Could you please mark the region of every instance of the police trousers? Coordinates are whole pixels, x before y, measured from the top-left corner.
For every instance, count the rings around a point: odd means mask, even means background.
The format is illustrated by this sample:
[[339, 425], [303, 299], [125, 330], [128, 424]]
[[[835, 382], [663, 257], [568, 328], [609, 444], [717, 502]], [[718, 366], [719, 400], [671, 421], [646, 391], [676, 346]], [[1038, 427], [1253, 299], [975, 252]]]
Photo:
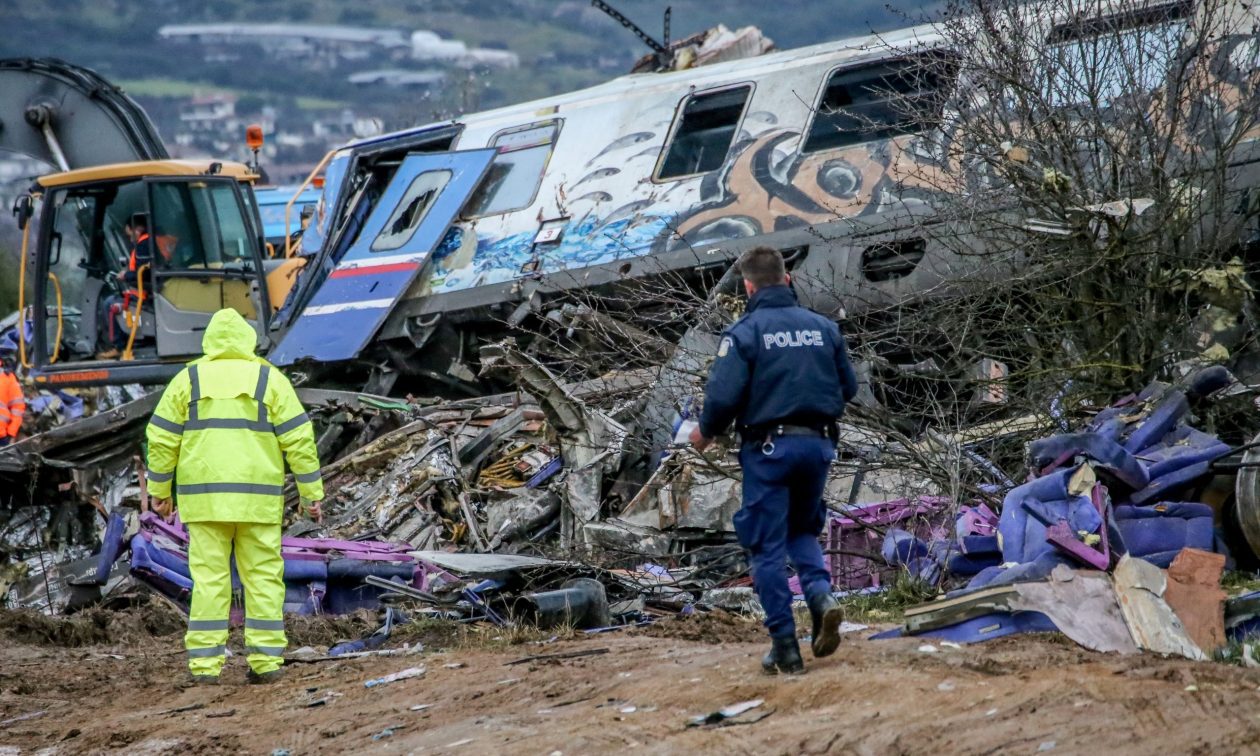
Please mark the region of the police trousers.
[[258, 675], [281, 668], [287, 640], [284, 630], [283, 607], [285, 594], [280, 524], [216, 522], [187, 522], [190, 539], [189, 566], [193, 586], [188, 627], [185, 640], [190, 672], [195, 675], [217, 676], [224, 666], [232, 596], [232, 554], [245, 595], [245, 620], [244, 639], [249, 667]]
[[748, 551], [755, 591], [766, 614], [765, 625], [772, 637], [792, 637], [796, 632], [791, 606], [792, 594], [788, 586], [787, 563], [790, 559], [806, 597], [831, 591], [831, 584], [819, 540], [826, 518], [822, 496], [830, 466], [835, 457], [835, 443], [825, 437], [793, 435], [774, 437], [772, 450], [767, 448], [759, 441], [749, 441], [742, 446], [739, 454], [743, 475], [742, 507], [733, 519], [740, 544]]

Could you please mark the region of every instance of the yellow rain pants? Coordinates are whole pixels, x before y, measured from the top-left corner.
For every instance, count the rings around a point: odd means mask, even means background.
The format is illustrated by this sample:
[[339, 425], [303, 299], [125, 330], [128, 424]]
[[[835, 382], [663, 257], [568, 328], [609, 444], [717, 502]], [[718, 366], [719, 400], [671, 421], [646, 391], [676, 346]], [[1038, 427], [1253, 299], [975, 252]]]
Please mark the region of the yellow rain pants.
[[249, 667], [259, 675], [282, 667], [287, 640], [284, 630], [283, 609], [285, 590], [281, 552], [281, 528], [280, 524], [212, 522], [187, 523], [190, 538], [189, 567], [194, 586], [188, 628], [185, 640], [191, 674], [217, 676], [224, 665], [232, 594], [230, 560], [234, 552], [239, 576], [245, 593], [245, 620], [244, 639]]

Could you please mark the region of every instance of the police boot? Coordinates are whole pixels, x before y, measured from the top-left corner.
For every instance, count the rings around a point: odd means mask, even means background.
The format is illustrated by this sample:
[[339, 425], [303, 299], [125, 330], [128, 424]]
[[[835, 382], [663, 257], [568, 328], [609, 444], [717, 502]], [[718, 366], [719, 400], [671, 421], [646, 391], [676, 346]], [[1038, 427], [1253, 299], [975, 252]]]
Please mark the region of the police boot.
[[794, 636], [783, 638], [772, 638], [772, 648], [763, 658], [762, 663], [763, 671], [768, 674], [777, 674], [781, 672], [787, 674], [799, 674], [804, 672], [804, 667], [797, 640]]
[[814, 657], [821, 658], [833, 654], [841, 643], [840, 627], [844, 619], [844, 609], [829, 592], [814, 595], [807, 602], [813, 620], [811, 646]]

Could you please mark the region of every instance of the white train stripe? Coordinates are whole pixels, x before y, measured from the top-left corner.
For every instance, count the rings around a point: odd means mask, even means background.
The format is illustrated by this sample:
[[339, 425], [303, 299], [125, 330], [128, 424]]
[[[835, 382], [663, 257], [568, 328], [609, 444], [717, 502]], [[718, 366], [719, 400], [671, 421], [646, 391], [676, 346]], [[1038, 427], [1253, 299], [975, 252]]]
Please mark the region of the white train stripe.
[[396, 300], [392, 299], [384, 299], [348, 302], [336, 304], [313, 306], [308, 306], [304, 311], [304, 315], [324, 315], [347, 311], [385, 308], [392, 307]]
[[360, 259], [344, 261], [337, 266], [335, 270], [353, 269], [405, 263], [421, 263], [428, 255], [416, 253], [377, 257], [369, 259]]

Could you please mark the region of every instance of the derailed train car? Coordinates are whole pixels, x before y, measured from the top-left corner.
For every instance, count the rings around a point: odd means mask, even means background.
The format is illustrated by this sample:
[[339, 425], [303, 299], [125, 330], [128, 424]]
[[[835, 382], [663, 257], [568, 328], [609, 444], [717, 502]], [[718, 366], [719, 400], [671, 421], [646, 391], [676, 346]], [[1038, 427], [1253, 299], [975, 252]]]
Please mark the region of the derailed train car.
[[748, 245], [769, 244], [785, 251], [812, 305], [838, 315], [842, 302], [894, 302], [932, 286], [960, 261], [915, 234], [915, 219], [928, 212], [925, 197], [907, 186], [908, 162], [925, 159], [907, 147], [917, 132], [934, 127], [936, 113], [916, 120], [891, 103], [882, 88], [947, 88], [944, 77], [925, 77], [923, 56], [945, 56], [929, 27], [881, 36], [842, 41], [677, 72], [632, 74], [593, 88], [350, 144], [329, 157], [314, 221], [301, 239], [301, 253], [312, 260], [281, 316], [290, 324], [272, 356], [278, 363], [354, 361], [384, 346], [400, 361], [391, 366], [460, 381], [475, 373], [476, 342], [502, 332], [504, 324], [542, 315], [557, 301], [643, 279], [702, 281], [721, 273]]

